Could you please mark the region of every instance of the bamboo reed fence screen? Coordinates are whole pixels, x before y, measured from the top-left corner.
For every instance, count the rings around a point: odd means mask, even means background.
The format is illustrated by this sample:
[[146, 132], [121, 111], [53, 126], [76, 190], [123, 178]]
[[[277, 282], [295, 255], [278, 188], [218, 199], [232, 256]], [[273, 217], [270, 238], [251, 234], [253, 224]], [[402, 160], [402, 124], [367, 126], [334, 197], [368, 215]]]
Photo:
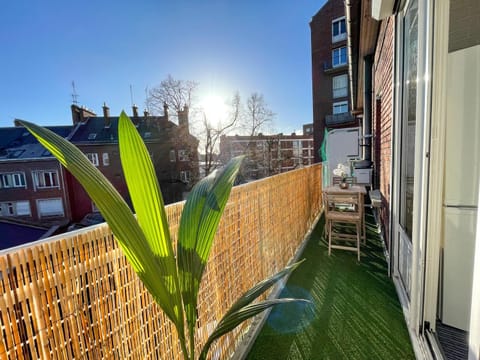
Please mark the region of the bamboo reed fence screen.
[[[146, 290], [124, 257], [107, 225], [102, 225], [54, 237], [19, 248], [0, 252], [0, 359], [182, 359], [175, 330]], [[292, 258], [321, 209], [321, 165], [315, 165], [233, 188], [217, 234], [200, 292], [197, 353], [221, 316], [239, 296], [260, 280], [284, 267]], [[209, 353], [211, 359], [226, 359], [231, 356], [248, 327], [246, 323], [216, 342]], [[167, 206], [168, 221], [175, 241], [183, 203]]]

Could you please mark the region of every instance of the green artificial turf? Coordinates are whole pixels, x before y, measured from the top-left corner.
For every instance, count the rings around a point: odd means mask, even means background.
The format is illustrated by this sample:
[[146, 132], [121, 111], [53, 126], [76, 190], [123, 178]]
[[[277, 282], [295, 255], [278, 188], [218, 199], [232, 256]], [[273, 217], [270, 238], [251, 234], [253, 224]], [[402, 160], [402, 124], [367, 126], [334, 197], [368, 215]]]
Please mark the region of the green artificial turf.
[[298, 303], [281, 305], [273, 309], [246, 359], [287, 359], [291, 360], [300, 359], [415, 359], [402, 311], [392, 280], [388, 277], [386, 264], [379, 236], [373, 223], [373, 215], [367, 215], [367, 244], [361, 246], [361, 263], [357, 262], [356, 252], [332, 249], [332, 255], [328, 257], [328, 247], [323, 235], [323, 219], [315, 228], [301, 258], [307, 259], [290, 277], [280, 297], [300, 297], [310, 299], [313, 304], [307, 305]]

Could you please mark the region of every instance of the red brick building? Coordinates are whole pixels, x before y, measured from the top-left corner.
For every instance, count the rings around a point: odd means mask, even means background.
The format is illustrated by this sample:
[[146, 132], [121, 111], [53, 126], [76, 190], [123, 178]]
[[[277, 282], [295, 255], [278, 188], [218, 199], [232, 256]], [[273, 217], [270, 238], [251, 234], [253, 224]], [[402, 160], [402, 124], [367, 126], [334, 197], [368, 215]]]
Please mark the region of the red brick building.
[[350, 126], [356, 126], [357, 122], [350, 112], [348, 62], [347, 39], [347, 26], [345, 18], [344, 0], [328, 0], [312, 19], [310, 23], [311, 33], [312, 79], [313, 111], [314, 139], [314, 158], [317, 163], [320, 159], [319, 150], [323, 140], [325, 128], [334, 128]]
[[[27, 131], [21, 127], [12, 127], [10, 128], [0, 128], [0, 217], [7, 218], [16, 218], [26, 222], [47, 224], [65, 221], [71, 218], [71, 208], [68, 195], [67, 174], [58, 161]], [[73, 128], [72, 126], [47, 127], [59, 135], [66, 137], [70, 134]]]
[[[57, 160], [36, 141], [24, 128], [18, 126], [11, 128], [0, 128], [0, 217], [16, 218], [31, 223], [67, 223], [71, 221], [77, 222], [87, 214], [96, 211], [95, 206], [78, 182], [61, 166]], [[150, 152], [157, 174], [165, 203], [170, 203], [182, 200], [198, 178], [198, 140], [189, 133], [188, 118], [188, 108], [178, 113], [179, 125], [169, 121], [167, 106], [164, 116], [139, 115], [134, 106], [132, 119]], [[121, 166], [118, 147], [118, 117], [110, 116], [108, 107], [104, 106], [102, 117], [87, 109], [72, 105], [72, 114], [73, 126], [48, 127], [53, 131], [66, 138], [81, 149], [91, 161], [112, 183], [129, 203], [128, 192]]]
[[[150, 116], [147, 112], [140, 117], [137, 110], [134, 106], [131, 118], [143, 139], [150, 153], [155, 168], [162, 192], [163, 197], [166, 204], [182, 200], [198, 178], [198, 140], [189, 133], [188, 118], [188, 108], [178, 114], [179, 124], [175, 124], [169, 120], [168, 108], [164, 107], [164, 116]], [[121, 165], [118, 147], [118, 117], [111, 117], [107, 105], [103, 106], [103, 116], [97, 116], [91, 113], [78, 116], [82, 109], [72, 105], [72, 116], [75, 128], [70, 141], [81, 149], [93, 163], [114, 185], [120, 193], [128, 200], [128, 192]], [[76, 204], [73, 215], [76, 220], [80, 215], [93, 211], [95, 207], [79, 184], [73, 178], [70, 184], [72, 203]]]

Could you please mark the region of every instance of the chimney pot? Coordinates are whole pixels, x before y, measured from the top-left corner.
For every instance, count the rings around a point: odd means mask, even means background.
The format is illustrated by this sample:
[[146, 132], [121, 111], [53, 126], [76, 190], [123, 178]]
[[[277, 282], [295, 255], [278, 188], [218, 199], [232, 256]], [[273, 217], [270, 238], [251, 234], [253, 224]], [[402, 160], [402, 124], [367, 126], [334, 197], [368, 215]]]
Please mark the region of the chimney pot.
[[168, 119], [168, 109], [169, 107], [167, 103], [165, 102], [163, 103], [164, 115], [165, 119], [169, 120]]
[[132, 106], [133, 116], [134, 117], [136, 117], [134, 118], [138, 117], [138, 108], [135, 104]]
[[105, 124], [105, 128], [109, 128], [111, 124], [109, 108], [104, 101], [103, 108], [103, 112]]

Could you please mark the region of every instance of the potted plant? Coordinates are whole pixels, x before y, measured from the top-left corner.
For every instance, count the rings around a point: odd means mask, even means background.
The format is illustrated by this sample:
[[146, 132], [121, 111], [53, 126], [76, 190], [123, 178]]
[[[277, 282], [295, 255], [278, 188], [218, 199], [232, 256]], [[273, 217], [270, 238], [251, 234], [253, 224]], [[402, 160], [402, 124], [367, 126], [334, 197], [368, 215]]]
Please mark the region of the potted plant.
[[347, 177], [350, 172], [350, 168], [342, 163], [339, 163], [336, 168], [332, 171], [334, 175], [340, 177], [340, 181], [339, 186], [342, 189], [346, 189], [350, 186], [347, 182]]
[[[136, 214], [136, 218], [124, 200], [113, 186], [79, 149], [63, 138], [44, 128], [25, 121], [20, 121], [59, 161], [80, 182], [105, 218], [128, 260], [151, 295], [174, 325], [178, 333], [184, 359], [195, 360], [195, 330], [197, 319], [197, 304], [200, 285], [220, 219], [242, 161], [241, 156], [232, 160], [222, 169], [214, 172], [197, 183], [189, 194], [181, 215], [176, 256], [173, 250], [167, 218], [160, 189], [148, 151], [136, 128], [123, 111], [119, 118], [118, 130], [120, 157], [128, 188]], [[233, 304], [224, 315], [203, 346], [198, 358], [205, 359], [212, 343], [244, 321], [277, 304], [295, 301], [306, 301], [295, 299], [277, 299], [253, 302], [264, 292], [297, 267], [297, 262], [256, 285]]]

